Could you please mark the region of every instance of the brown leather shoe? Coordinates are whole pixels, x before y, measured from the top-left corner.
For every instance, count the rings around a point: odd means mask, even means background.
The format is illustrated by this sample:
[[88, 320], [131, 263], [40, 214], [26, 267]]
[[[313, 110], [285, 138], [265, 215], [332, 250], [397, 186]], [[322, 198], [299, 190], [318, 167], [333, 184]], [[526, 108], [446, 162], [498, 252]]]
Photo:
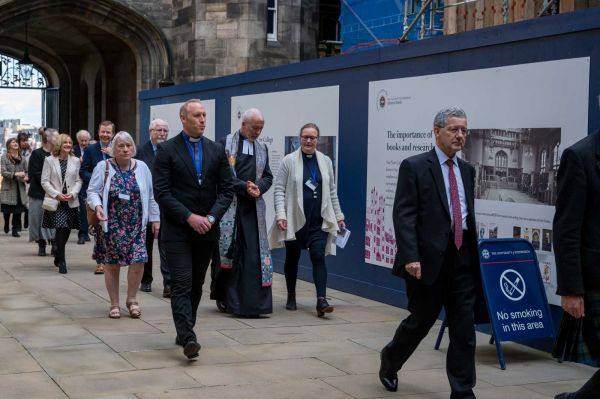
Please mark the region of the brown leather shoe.
[[97, 264], [96, 267], [94, 274], [104, 274], [104, 265], [102, 264]]

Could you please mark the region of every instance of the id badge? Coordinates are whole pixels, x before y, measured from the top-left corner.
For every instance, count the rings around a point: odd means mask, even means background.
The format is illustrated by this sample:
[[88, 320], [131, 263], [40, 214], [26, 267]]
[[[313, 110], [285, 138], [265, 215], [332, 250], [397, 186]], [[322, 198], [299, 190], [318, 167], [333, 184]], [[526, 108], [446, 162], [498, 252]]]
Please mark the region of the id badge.
[[311, 180], [313, 179], [308, 179], [305, 183], [306, 186], [310, 189], [314, 191], [315, 191], [317, 187], [317, 183], [315, 183]]
[[119, 199], [125, 201], [129, 201], [130, 199], [130, 195], [128, 194], [123, 193], [119, 193], [118, 196]]

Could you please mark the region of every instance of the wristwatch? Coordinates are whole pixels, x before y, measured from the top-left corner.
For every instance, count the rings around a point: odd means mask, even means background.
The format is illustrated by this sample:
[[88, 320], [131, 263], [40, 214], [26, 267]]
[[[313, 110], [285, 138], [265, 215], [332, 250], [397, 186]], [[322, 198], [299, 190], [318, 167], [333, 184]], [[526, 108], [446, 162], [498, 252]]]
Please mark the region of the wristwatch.
[[211, 215], [207, 215], [207, 219], [211, 225], [215, 223], [216, 219], [215, 217]]

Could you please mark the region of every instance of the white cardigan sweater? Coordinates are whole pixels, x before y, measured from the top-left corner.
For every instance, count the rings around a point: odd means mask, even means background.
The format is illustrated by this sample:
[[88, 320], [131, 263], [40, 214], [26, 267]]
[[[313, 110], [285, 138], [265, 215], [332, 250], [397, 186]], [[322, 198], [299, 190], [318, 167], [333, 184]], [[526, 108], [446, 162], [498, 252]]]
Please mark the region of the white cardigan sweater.
[[[145, 231], [148, 222], [160, 221], [160, 214], [158, 205], [154, 199], [151, 173], [147, 165], [142, 161], [138, 160], [134, 160], [137, 165], [134, 170], [136, 181], [140, 189], [140, 193], [142, 204], [142, 231]], [[104, 185], [105, 165], [106, 160], [97, 164], [94, 169], [90, 180], [87, 192], [87, 203], [91, 209], [95, 209], [97, 205], [102, 205], [107, 219], [111, 216], [108, 212], [108, 195], [112, 178], [116, 172], [112, 166], [109, 166], [109, 174]], [[108, 222], [101, 222], [103, 230], [108, 232]]]
[[[269, 231], [269, 241], [271, 248], [280, 248], [285, 246], [284, 241], [296, 240], [295, 235], [306, 223], [303, 206], [303, 163], [301, 150], [297, 149], [283, 158], [273, 186], [274, 190], [275, 219]], [[344, 216], [340, 208], [331, 158], [316, 150], [317, 161], [322, 178], [322, 194], [321, 215], [323, 219], [322, 230], [328, 233], [327, 245], [325, 251], [325, 255], [335, 255], [336, 251], [335, 240], [338, 229], [338, 221], [343, 220]], [[277, 228], [276, 222], [281, 219], [287, 220], [287, 230], [282, 231]]]

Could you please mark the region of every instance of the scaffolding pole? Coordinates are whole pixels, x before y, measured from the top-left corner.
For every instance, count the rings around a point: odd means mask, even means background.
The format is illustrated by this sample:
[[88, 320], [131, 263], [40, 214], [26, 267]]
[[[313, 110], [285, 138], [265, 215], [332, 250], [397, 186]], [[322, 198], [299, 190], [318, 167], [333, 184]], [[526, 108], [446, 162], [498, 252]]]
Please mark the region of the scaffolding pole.
[[410, 32], [416, 24], [421, 18], [423, 16], [427, 9], [431, 4], [433, 0], [426, 0], [419, 12], [414, 18], [410, 25], [408, 27], [404, 32], [403, 35], [399, 38], [399, 42], [402, 43], [408, 41], [407, 37]]

